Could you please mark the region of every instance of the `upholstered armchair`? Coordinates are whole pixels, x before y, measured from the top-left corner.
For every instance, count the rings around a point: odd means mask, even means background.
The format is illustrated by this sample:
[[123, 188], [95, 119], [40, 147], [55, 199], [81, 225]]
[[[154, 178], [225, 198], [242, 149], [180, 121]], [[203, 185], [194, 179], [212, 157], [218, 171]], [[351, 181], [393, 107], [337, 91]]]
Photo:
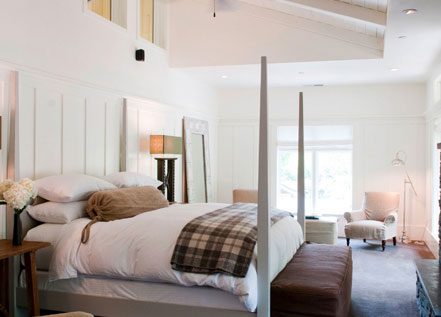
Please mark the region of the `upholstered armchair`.
[[246, 203], [257, 203], [258, 201], [258, 192], [257, 190], [243, 189], [234, 189], [233, 192], [233, 203], [239, 203], [237, 202]]
[[385, 251], [386, 240], [393, 238], [393, 245], [396, 246], [397, 224], [397, 215], [400, 197], [399, 193], [391, 192], [366, 192], [361, 210], [351, 212], [347, 212], [343, 215], [348, 222], [345, 227], [345, 233], [348, 247], [350, 243], [350, 239], [362, 239], [366, 243], [366, 239], [381, 240], [382, 242], [382, 250]]

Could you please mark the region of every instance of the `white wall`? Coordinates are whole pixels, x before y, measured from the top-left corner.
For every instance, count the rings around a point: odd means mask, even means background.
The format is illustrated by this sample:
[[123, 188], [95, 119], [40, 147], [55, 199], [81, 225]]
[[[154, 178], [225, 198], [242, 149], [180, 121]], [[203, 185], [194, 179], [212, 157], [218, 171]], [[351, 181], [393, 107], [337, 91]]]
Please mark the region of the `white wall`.
[[438, 201], [440, 198], [439, 194], [440, 192], [439, 184], [440, 178], [440, 152], [436, 148], [437, 143], [441, 142], [441, 61], [438, 66], [434, 67], [427, 81], [426, 90], [426, 132], [427, 138], [426, 145], [426, 167], [426, 186], [428, 189], [426, 193], [426, 216], [428, 220], [425, 233], [425, 241], [433, 253], [437, 256], [439, 251], [438, 222], [440, 210]]
[[[150, 135], [163, 134], [182, 137], [183, 133], [182, 121], [184, 116], [189, 116], [209, 121], [209, 141], [210, 145], [216, 144], [217, 136], [217, 120], [198, 112], [183, 111], [174, 107], [135, 98], [127, 98], [126, 102], [127, 112], [126, 114], [128, 126], [126, 133], [127, 134], [126, 155], [126, 170], [146, 174], [156, 178], [157, 174], [157, 162], [149, 153], [149, 139]], [[178, 158], [175, 163], [175, 201], [183, 202], [183, 185], [182, 181], [183, 169], [183, 159], [182, 155], [172, 155]], [[210, 157], [212, 169], [212, 173], [216, 171], [217, 161], [216, 148], [210, 146]], [[216, 192], [217, 183], [213, 181], [213, 192]]]
[[[1, 141], [0, 160], [0, 180], [6, 179], [6, 165], [7, 151], [5, 150], [7, 147], [7, 142], [8, 120], [9, 115], [8, 110], [8, 105], [10, 85], [10, 72], [6, 69], [0, 68], [0, 103], [1, 125], [1, 136], [0, 143]], [[0, 238], [4, 237], [6, 233], [6, 222], [4, 221], [6, 217], [6, 209], [4, 206], [0, 206]]]
[[[305, 124], [351, 124], [354, 129], [353, 152], [353, 205], [355, 209], [361, 207], [363, 191], [399, 191], [402, 197], [404, 175], [400, 169], [393, 168], [390, 164], [397, 150], [404, 150], [407, 154], [407, 167], [416, 187], [418, 198], [408, 192], [408, 221], [411, 238], [422, 240], [427, 220], [425, 213], [425, 122], [422, 114], [425, 106], [425, 84], [399, 84], [391, 85], [340, 86], [324, 87], [304, 87]], [[232, 188], [257, 188], [257, 172], [258, 130], [257, 119], [259, 100], [259, 93], [257, 89], [227, 89], [220, 92], [219, 103], [220, 119], [218, 157], [218, 200], [228, 202], [232, 200]], [[273, 144], [271, 161], [273, 200], [275, 196], [275, 130], [278, 125], [295, 125], [297, 121], [298, 94], [299, 88], [272, 88], [269, 92], [270, 121], [272, 132], [271, 139]]]
[[[36, 2], [23, 0], [11, 1], [0, 0], [0, 61], [14, 68], [35, 71], [62, 77], [66, 79], [94, 85], [107, 89], [117, 91], [121, 94], [145, 98], [168, 104], [215, 114], [213, 89], [185, 75], [178, 70], [168, 67], [167, 52], [137, 37], [137, 0], [128, 0], [128, 26], [126, 30], [94, 14], [83, 11], [83, 2], [79, 0], [56, 1], [46, 0]], [[146, 52], [146, 62], [137, 62], [134, 57], [136, 48], [143, 48]]]
[[[38, 2], [22, 0], [12, 1], [0, 0], [0, 86], [0, 91], [2, 86], [7, 85], [10, 72], [14, 70], [50, 81], [58, 81], [66, 87], [71, 85], [93, 90], [97, 93], [117, 95], [120, 101], [127, 96], [145, 99], [176, 109], [183, 114], [195, 114], [215, 120], [217, 116], [216, 93], [214, 89], [184, 74], [179, 70], [170, 68], [168, 62], [168, 52], [139, 38], [137, 34], [137, 0], [128, 0], [127, 7], [128, 17], [126, 30], [92, 13], [83, 10], [83, 0], [54, 1], [44, 0]], [[134, 57], [136, 48], [145, 48], [146, 62], [137, 62]], [[8, 101], [0, 93], [0, 114], [6, 118]], [[7, 148], [3, 147], [1, 151], [2, 155], [1, 170], [4, 180]], [[0, 237], [4, 231], [4, 213], [0, 211]], [[212, 137], [211, 148], [216, 151], [216, 142]], [[4, 133], [3, 140], [8, 137]], [[167, 13], [162, 18], [167, 19]]]

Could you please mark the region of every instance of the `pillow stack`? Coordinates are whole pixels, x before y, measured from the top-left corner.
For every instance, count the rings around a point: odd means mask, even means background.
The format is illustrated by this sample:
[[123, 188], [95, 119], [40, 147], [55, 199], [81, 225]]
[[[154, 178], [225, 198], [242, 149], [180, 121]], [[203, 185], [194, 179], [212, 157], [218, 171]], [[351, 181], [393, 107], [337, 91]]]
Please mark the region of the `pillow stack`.
[[73, 174], [71, 175], [58, 175], [42, 178], [35, 181], [39, 196], [48, 201], [37, 205], [28, 206], [27, 210], [31, 217], [39, 221], [47, 223], [66, 224], [78, 218], [84, 217], [87, 204], [87, 200], [94, 192], [104, 190], [113, 189], [117, 188], [114, 185], [104, 180], [91, 176], [79, 174]]
[[139, 187], [146, 186], [151, 186], [157, 188], [163, 184], [156, 179], [145, 175], [134, 172], [119, 172], [104, 177], [104, 179], [119, 188]]
[[121, 172], [106, 176], [102, 179], [88, 175], [78, 174], [70, 174], [50, 176], [36, 180], [35, 184], [38, 190], [39, 197], [43, 198], [46, 202], [27, 207], [27, 211], [31, 217], [41, 222], [57, 224], [65, 224], [82, 217], [87, 217], [86, 212], [87, 200], [96, 192], [120, 188], [147, 186], [151, 186], [156, 188], [163, 183], [146, 175], [130, 172]]

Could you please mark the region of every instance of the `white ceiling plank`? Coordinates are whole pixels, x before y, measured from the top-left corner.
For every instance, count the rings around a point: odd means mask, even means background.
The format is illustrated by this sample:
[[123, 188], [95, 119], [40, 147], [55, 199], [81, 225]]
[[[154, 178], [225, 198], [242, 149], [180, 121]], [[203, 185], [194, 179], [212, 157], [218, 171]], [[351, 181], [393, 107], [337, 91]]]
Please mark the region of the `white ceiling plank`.
[[[368, 35], [349, 30], [333, 25], [332, 26], [332, 21], [325, 22], [323, 17], [321, 18], [322, 22], [311, 20], [288, 14], [284, 14], [285, 11], [277, 12], [268, 7], [265, 1], [260, 0], [261, 5], [259, 6], [265, 9], [259, 9], [255, 6], [247, 6], [243, 8], [244, 14], [265, 18], [290, 27], [300, 29], [319, 34], [368, 48], [380, 51], [382, 53], [384, 46], [383, 40], [375, 37], [375, 32], [372, 32]], [[251, 3], [251, 1], [247, 0], [241, 2], [246, 2]], [[306, 0], [310, 2], [315, 0]], [[329, 17], [334, 19], [337, 17]], [[266, 12], [266, 15], [261, 13]]]
[[338, 16], [342, 18], [365, 22], [366, 23], [373, 24], [378, 26], [385, 27], [387, 18], [385, 13], [375, 10], [368, 8], [355, 5], [340, 1], [332, 0], [277, 0], [289, 3], [294, 5], [318, 11], [326, 14]]

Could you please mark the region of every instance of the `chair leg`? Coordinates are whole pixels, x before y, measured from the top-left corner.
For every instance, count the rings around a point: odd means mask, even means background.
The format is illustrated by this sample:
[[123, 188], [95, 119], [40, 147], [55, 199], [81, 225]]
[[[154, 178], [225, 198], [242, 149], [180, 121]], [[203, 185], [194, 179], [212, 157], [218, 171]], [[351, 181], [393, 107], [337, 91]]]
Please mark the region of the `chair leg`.
[[363, 242], [366, 243], [366, 239], [363, 239]]
[[397, 240], [396, 242], [396, 237], [393, 237], [393, 245], [396, 246]]
[[350, 238], [346, 238], [347, 246], [351, 245], [350, 244]]
[[386, 240], [382, 240], [382, 251], [386, 250], [385, 249], [386, 244]]

